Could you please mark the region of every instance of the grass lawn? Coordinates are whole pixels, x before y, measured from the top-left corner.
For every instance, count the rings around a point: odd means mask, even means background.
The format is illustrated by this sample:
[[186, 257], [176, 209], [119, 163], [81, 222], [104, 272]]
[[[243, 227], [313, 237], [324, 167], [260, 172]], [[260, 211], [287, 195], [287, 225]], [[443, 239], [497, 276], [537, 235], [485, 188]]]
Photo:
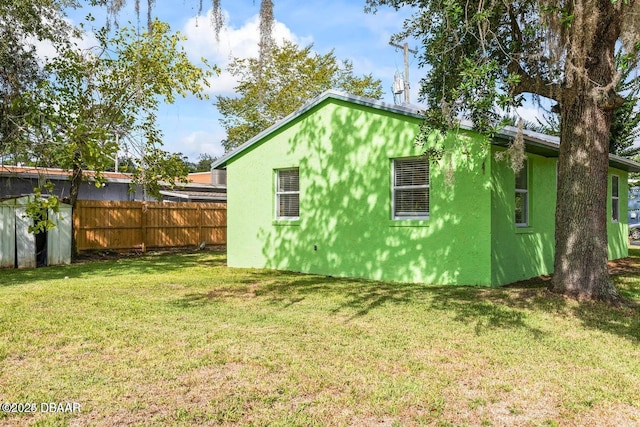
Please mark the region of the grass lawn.
[[[0, 412], [0, 426], [102, 425], [223, 425], [298, 426], [323, 425], [387, 426], [615, 426], [640, 425], [640, 307], [613, 309], [597, 304], [576, 302], [546, 293], [544, 282], [498, 289], [398, 284], [226, 267], [224, 253], [204, 252], [195, 254], [153, 255], [25, 271], [0, 270], [0, 402], [35, 403], [37, 412], [25, 414]], [[626, 297], [640, 302], [640, 250], [631, 250], [632, 256], [616, 267], [614, 280]], [[81, 412], [63, 413], [42, 412], [41, 402], [79, 404]]]

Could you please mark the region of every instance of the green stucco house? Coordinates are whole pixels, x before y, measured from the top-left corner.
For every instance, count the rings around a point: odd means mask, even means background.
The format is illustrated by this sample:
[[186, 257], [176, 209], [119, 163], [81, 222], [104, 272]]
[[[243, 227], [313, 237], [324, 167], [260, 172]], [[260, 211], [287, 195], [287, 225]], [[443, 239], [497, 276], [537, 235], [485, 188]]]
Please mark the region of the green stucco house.
[[[483, 138], [468, 129], [439, 142], [448, 149], [441, 160], [430, 160], [420, 155], [422, 151], [414, 142], [422, 119], [417, 109], [408, 106], [391, 105], [375, 100], [328, 91], [219, 160], [213, 167], [227, 169], [228, 201], [228, 266], [268, 268], [336, 276], [356, 277], [389, 281], [441, 284], [496, 286], [553, 272], [557, 139], [525, 131], [526, 159], [523, 169], [516, 175], [506, 161], [496, 159], [496, 152], [503, 151], [516, 134], [516, 130], [507, 128], [491, 143], [482, 144]], [[610, 162], [608, 215], [609, 251], [612, 260], [628, 255], [627, 196], [627, 172], [640, 171], [640, 164], [612, 155]]]

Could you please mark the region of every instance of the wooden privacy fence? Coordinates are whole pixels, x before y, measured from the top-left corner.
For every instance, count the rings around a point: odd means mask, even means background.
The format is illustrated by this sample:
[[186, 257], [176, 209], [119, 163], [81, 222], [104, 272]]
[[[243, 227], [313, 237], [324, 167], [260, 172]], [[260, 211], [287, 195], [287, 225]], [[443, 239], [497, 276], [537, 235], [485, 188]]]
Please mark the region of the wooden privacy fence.
[[117, 250], [145, 250], [153, 248], [165, 248], [197, 246], [204, 242], [208, 245], [226, 245], [226, 203], [178, 203], [99, 201], [78, 201], [73, 214], [74, 234], [78, 251], [102, 249]]

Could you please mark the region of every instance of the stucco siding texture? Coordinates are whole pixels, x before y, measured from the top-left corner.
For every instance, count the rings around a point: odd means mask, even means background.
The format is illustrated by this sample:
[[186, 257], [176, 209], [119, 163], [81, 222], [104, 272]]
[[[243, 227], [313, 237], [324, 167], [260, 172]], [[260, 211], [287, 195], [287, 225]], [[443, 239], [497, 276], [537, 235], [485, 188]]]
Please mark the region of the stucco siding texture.
[[[480, 147], [469, 133], [445, 141], [452, 149], [439, 161], [432, 161], [430, 181], [430, 218], [425, 220], [392, 220], [391, 183], [392, 159], [421, 155], [421, 149], [413, 144], [420, 120], [330, 99], [250, 148], [228, 165], [228, 261], [230, 266], [272, 268], [338, 276], [359, 277], [389, 281], [471, 285], [491, 283], [490, 194], [490, 171]], [[296, 221], [275, 221], [274, 189], [277, 169], [299, 167], [300, 183], [300, 219]]]

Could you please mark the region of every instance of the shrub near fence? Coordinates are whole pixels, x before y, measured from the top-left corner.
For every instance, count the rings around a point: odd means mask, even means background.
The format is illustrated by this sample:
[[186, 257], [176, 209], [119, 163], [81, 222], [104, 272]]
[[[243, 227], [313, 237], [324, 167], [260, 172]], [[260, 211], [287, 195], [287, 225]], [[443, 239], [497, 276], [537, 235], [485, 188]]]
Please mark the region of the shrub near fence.
[[96, 250], [100, 249], [111, 250], [145, 250], [155, 248], [165, 248], [197, 246], [204, 242], [208, 245], [226, 245], [226, 203], [177, 203], [143, 202], [93, 201], [78, 201], [73, 214], [74, 233], [78, 251]]

